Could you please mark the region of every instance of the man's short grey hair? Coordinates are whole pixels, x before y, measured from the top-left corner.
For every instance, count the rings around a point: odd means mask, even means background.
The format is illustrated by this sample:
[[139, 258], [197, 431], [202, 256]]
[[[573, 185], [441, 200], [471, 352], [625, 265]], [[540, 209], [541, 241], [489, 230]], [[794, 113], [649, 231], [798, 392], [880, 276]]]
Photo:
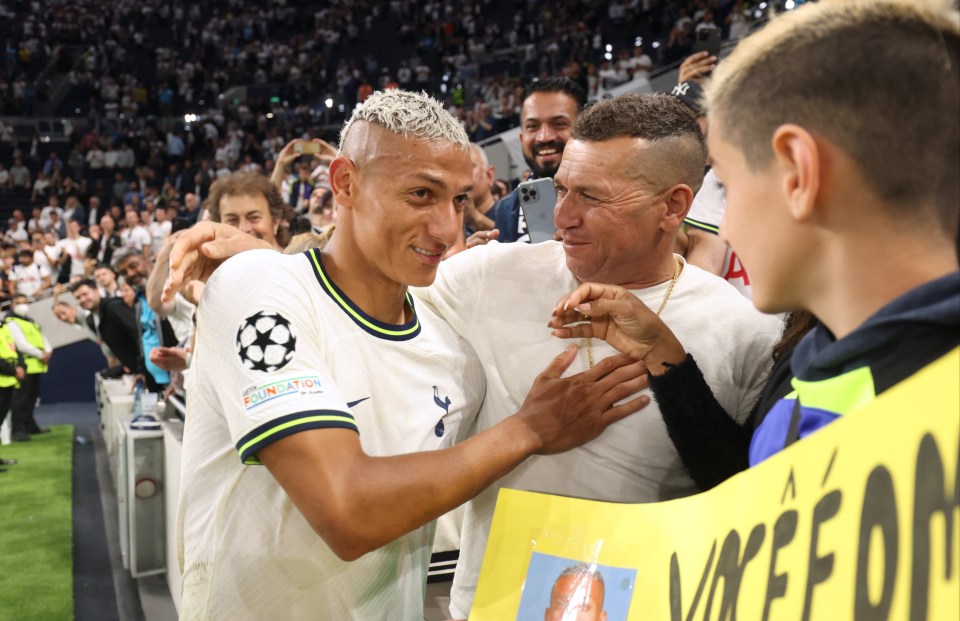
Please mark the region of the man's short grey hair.
[[471, 148], [475, 150], [479, 155], [482, 163], [484, 167], [490, 167], [489, 159], [483, 147], [476, 143], [471, 143]]
[[131, 257], [138, 257], [142, 258], [142, 254], [133, 248], [121, 248], [112, 255], [110, 264], [112, 267], [116, 267]]
[[373, 92], [363, 104], [356, 108], [340, 132], [340, 148], [346, 143], [346, 138], [353, 124], [359, 120], [375, 124], [391, 132], [405, 137], [426, 140], [444, 140], [455, 144], [466, 150], [469, 146], [469, 138], [462, 125], [444, 109], [441, 103], [424, 93], [417, 93], [394, 89]]

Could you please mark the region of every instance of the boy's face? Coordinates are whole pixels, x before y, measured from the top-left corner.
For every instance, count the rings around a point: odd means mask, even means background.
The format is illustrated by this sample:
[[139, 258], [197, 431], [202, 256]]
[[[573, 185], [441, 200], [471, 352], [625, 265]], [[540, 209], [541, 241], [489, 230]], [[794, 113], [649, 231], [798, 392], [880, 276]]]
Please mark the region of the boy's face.
[[709, 153], [715, 173], [725, 188], [726, 210], [720, 228], [720, 237], [731, 245], [749, 275], [754, 305], [761, 311], [771, 313], [798, 309], [797, 300], [804, 297], [796, 285], [797, 269], [802, 267], [802, 252], [795, 234], [797, 226], [790, 216], [789, 208], [782, 190], [785, 182], [784, 173], [774, 159], [762, 169], [753, 169], [748, 165], [742, 150], [725, 140], [716, 122], [711, 118], [712, 130], [708, 136]]

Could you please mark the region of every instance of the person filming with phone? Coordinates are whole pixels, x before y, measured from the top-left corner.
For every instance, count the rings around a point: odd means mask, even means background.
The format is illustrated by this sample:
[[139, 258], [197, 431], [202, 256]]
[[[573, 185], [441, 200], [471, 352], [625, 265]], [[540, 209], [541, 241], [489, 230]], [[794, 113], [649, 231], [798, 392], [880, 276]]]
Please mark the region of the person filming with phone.
[[[521, 109], [521, 127], [520, 140], [524, 159], [531, 172], [531, 179], [553, 177], [558, 170], [571, 129], [586, 101], [586, 94], [578, 84], [569, 78], [552, 77], [534, 82], [527, 87]], [[494, 229], [475, 233], [467, 241], [467, 248], [496, 240], [503, 242], [529, 241], [527, 224], [521, 210], [519, 194], [515, 189], [496, 205], [494, 216]]]

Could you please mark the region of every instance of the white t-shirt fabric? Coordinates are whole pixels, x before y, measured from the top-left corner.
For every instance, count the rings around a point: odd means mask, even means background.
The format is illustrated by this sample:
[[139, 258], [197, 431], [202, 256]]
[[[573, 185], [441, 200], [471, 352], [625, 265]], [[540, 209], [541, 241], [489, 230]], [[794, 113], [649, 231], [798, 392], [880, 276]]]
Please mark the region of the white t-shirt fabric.
[[[487, 429], [518, 410], [538, 374], [570, 343], [550, 336], [547, 325], [556, 301], [577, 287], [577, 279], [567, 268], [561, 243], [550, 241], [532, 245], [491, 243], [459, 254], [444, 262], [432, 287], [414, 291], [423, 306], [431, 306], [474, 347], [487, 375], [487, 393], [477, 421], [477, 432]], [[461, 541], [461, 551], [451, 594], [451, 611], [453, 618], [466, 618], [471, 608], [499, 489], [504, 487], [613, 502], [657, 502], [686, 496], [697, 492], [669, 438], [656, 402], [615, 425], [584, 446], [556, 455], [531, 457], [468, 503]], [[758, 399], [771, 366], [771, 350], [779, 335], [779, 320], [760, 313], [724, 281], [692, 265], [685, 265], [661, 316], [697, 362], [720, 404], [733, 418], [743, 422]], [[657, 309], [670, 286], [669, 281], [634, 293], [649, 307]], [[603, 341], [591, 339], [593, 361], [599, 361], [617, 353]], [[588, 370], [587, 352], [583, 346], [566, 376]]]
[[26, 241], [30, 239], [30, 235], [26, 228], [26, 224], [22, 222], [18, 222], [15, 227], [7, 229], [6, 237], [14, 241]]
[[153, 222], [150, 224], [151, 244], [151, 249], [154, 254], [158, 253], [162, 247], [165, 241], [170, 234], [172, 229], [172, 225], [171, 221], [167, 220], [162, 222]]
[[[703, 183], [694, 200], [684, 222], [688, 226], [716, 235], [725, 213], [726, 207], [725, 194], [712, 168], [706, 173]], [[752, 290], [748, 274], [741, 264], [735, 252], [727, 245], [724, 260], [722, 277], [732, 285], [748, 299], [752, 299]]]
[[9, 274], [9, 279], [15, 283], [15, 293], [32, 297], [41, 287], [43, 278], [50, 278], [50, 272], [47, 267], [34, 263], [29, 266], [15, 265]]
[[56, 212], [60, 221], [62, 221], [64, 212], [63, 208], [56, 206], [50, 206], [48, 205], [41, 210], [41, 226], [49, 226], [51, 222], [51, 213]]
[[71, 279], [84, 276], [84, 259], [89, 248], [92, 243], [92, 239], [81, 236], [74, 239], [68, 238], [61, 239], [57, 242], [57, 246], [62, 249], [66, 250], [71, 259], [70, 266], [70, 275]]
[[34, 252], [34, 264], [47, 268], [48, 274], [52, 276], [51, 269], [51, 264], [50, 259], [45, 251], [41, 249]]
[[194, 329], [193, 318], [196, 311], [196, 306], [189, 301], [182, 295], [177, 293], [174, 298], [174, 306], [172, 312], [164, 317], [168, 320], [179, 344], [188, 344], [193, 334]]
[[143, 225], [137, 225], [136, 227], [124, 229], [120, 234], [122, 244], [126, 248], [132, 249], [138, 252], [142, 253], [144, 246], [152, 244], [152, 237]]
[[384, 324], [365, 314], [326, 276], [318, 250], [292, 256], [260, 250], [241, 253], [223, 264], [208, 281], [199, 309], [196, 347], [188, 387], [189, 398], [183, 449], [183, 477], [178, 519], [178, 549], [183, 577], [181, 619], [385, 620], [398, 618], [421, 619], [434, 524], [425, 525], [354, 561], [342, 562], [313, 530], [266, 468], [256, 465], [257, 450], [294, 432], [333, 427], [357, 430], [364, 452], [377, 457], [450, 447], [473, 423], [485, 390], [482, 369], [471, 349], [451, 328], [428, 309], [415, 305], [415, 318], [405, 325]]
[[58, 242], [53, 245], [45, 245], [43, 249], [44, 254], [47, 256], [52, 279], [57, 280], [60, 270], [58, 263], [62, 253], [62, 249]]

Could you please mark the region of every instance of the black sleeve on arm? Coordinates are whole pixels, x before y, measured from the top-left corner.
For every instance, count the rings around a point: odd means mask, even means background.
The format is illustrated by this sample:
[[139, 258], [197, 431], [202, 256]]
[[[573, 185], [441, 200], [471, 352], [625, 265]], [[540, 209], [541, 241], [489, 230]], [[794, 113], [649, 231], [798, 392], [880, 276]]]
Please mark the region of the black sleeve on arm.
[[4, 359], [0, 359], [0, 375], [11, 376], [15, 376], [16, 372], [17, 363], [16, 362]]
[[660, 409], [668, 434], [673, 442], [688, 473], [701, 491], [706, 491], [747, 468], [749, 464], [748, 456], [753, 424], [749, 421], [742, 426], [730, 417], [716, 399], [693, 358], [688, 354], [684, 360], [659, 377], [650, 376], [650, 385]]

